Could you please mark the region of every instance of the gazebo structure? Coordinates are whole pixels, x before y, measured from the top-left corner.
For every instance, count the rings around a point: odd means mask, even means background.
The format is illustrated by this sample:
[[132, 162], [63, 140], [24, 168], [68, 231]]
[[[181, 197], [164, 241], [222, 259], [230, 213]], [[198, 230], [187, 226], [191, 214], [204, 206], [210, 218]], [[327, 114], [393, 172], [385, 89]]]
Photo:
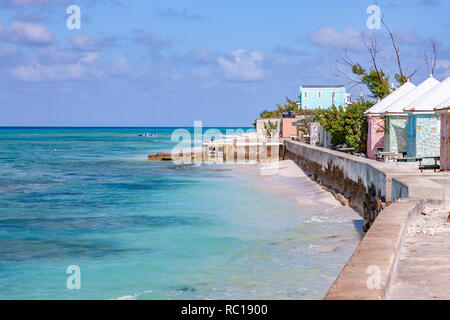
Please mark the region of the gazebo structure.
[[407, 94], [417, 87], [409, 81], [398, 88], [393, 92], [389, 95], [377, 103], [364, 113], [368, 121], [368, 125], [367, 156], [371, 159], [375, 159], [377, 151], [384, 151], [384, 142], [385, 126], [383, 116], [381, 111], [394, 102]]
[[436, 114], [440, 117], [441, 127], [441, 133], [440, 154], [440, 169], [446, 171], [450, 170], [450, 99], [448, 99], [436, 108]]
[[[445, 101], [450, 98], [450, 77], [449, 77], [424, 95], [411, 103], [408, 107], [404, 109], [408, 115], [408, 157], [438, 157], [440, 154], [440, 138], [441, 122], [434, 109], [439, 106]], [[422, 163], [430, 163], [433, 161], [429, 159], [426, 161]]]
[[384, 116], [385, 122], [384, 149], [385, 152], [403, 153], [405, 156], [407, 152], [408, 124], [408, 115], [403, 109], [409, 106], [412, 102], [416, 100], [441, 83], [432, 77], [430, 77], [404, 96], [384, 108], [381, 112]]

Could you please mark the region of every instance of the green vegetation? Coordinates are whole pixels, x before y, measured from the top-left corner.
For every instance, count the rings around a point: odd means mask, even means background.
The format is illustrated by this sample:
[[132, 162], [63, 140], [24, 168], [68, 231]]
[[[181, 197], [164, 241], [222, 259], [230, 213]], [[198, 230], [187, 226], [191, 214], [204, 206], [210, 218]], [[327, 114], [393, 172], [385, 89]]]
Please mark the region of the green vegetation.
[[390, 76], [387, 76], [383, 70], [376, 70], [371, 67], [368, 71], [362, 67], [358, 62], [352, 66], [352, 72], [360, 78], [362, 83], [364, 83], [372, 94], [373, 99], [382, 99], [391, 93], [391, 88], [389, 84]]
[[297, 131], [299, 132], [300, 131], [302, 132], [304, 136], [310, 136], [310, 126], [312, 122], [316, 121], [315, 118], [316, 118], [314, 110], [309, 110], [307, 111], [312, 111], [312, 113], [308, 115], [306, 115], [303, 119], [299, 120], [301, 124], [301, 125], [297, 127]]
[[[416, 74], [416, 70], [409, 72], [403, 68], [400, 54], [400, 50], [393, 32], [383, 20], [382, 21], [392, 43], [398, 68], [397, 73], [390, 74], [383, 70], [378, 63], [378, 55], [380, 51], [376, 35], [370, 35], [361, 39], [370, 56], [370, 64], [364, 68], [360, 63], [352, 61], [346, 49], [340, 60], [340, 65], [345, 67], [348, 71], [338, 70], [343, 77], [356, 85], [365, 85], [370, 92], [370, 96], [374, 101], [361, 99], [359, 102], [351, 104], [345, 107], [340, 107], [333, 106], [329, 109], [303, 110], [298, 110], [298, 101], [293, 101], [286, 97], [286, 101], [284, 105], [277, 104], [275, 109], [270, 111], [267, 109], [260, 113], [260, 118], [281, 118], [283, 111], [294, 110], [297, 116], [307, 116], [298, 121], [302, 124], [297, 128], [306, 135], [310, 134], [310, 122], [319, 122], [332, 136], [331, 144], [335, 146], [345, 144], [355, 148], [358, 153], [365, 153], [368, 133], [368, 126], [364, 114], [375, 102], [384, 98], [396, 89], [390, 82], [392, 76], [400, 87]], [[430, 39], [432, 53], [430, 57], [425, 53], [425, 60], [432, 75], [435, 71], [439, 47], [436, 40]]]
[[285, 97], [286, 101], [287, 102], [283, 105], [278, 104], [276, 105], [276, 109], [270, 111], [266, 109], [260, 113], [260, 118], [264, 119], [271, 118], [281, 118], [283, 111], [296, 111], [298, 108], [298, 104], [297, 106], [298, 101], [294, 101], [290, 99], [287, 97]]
[[[295, 111], [295, 112], [297, 116], [306, 115], [310, 115], [310, 116], [314, 114], [314, 110], [298, 110], [298, 105], [299, 101], [292, 100], [287, 97], [285, 97], [285, 102], [283, 105], [279, 104], [277, 104], [275, 109], [271, 110], [266, 109], [260, 113], [259, 118], [264, 119], [270, 118], [277, 119], [281, 118], [283, 111]], [[256, 120], [253, 124], [254, 127], [256, 127]]]
[[278, 132], [278, 123], [274, 122], [271, 122], [269, 119], [268, 122], [264, 123], [264, 128], [266, 132], [266, 137], [273, 138]]
[[319, 122], [332, 136], [331, 144], [334, 146], [345, 144], [355, 148], [355, 152], [366, 153], [366, 144], [368, 132], [368, 125], [363, 113], [373, 105], [373, 101], [362, 100], [350, 105], [345, 108], [341, 106], [337, 107], [333, 106], [329, 109], [315, 109], [315, 120]]
[[[286, 97], [286, 103], [283, 105], [277, 104], [275, 109], [271, 111], [265, 110], [260, 114], [260, 118], [281, 118], [283, 111], [290, 110], [294, 110], [297, 116], [306, 116], [299, 120], [302, 125], [297, 128], [306, 135], [310, 135], [310, 126], [311, 122], [319, 122], [332, 136], [331, 144], [334, 146], [345, 144], [355, 148], [357, 152], [365, 153], [368, 130], [367, 123], [363, 113], [373, 105], [373, 101], [363, 100], [345, 107], [339, 106], [340, 107], [333, 106], [329, 109], [303, 110], [298, 110], [297, 102]], [[263, 125], [266, 132], [266, 136], [271, 137], [278, 131], [278, 124], [274, 122], [269, 121]]]

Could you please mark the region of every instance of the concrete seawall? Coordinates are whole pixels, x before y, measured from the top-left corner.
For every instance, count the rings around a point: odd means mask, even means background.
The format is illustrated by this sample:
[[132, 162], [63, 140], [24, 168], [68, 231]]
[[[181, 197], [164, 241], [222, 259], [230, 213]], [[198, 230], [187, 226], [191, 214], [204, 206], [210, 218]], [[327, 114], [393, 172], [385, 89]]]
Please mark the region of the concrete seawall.
[[[378, 214], [387, 206], [398, 199], [407, 197], [425, 200], [442, 200], [444, 196], [441, 185], [426, 178], [425, 174], [419, 174], [416, 163], [384, 163], [306, 144], [294, 141], [285, 140], [283, 153], [284, 159], [291, 159], [301, 166], [304, 171], [311, 175], [312, 179], [325, 186], [333, 193], [339, 193], [349, 200], [349, 205], [358, 211], [364, 218], [365, 232], [370, 228]], [[418, 175], [423, 178], [418, 179]]]
[[368, 299], [376, 300], [389, 298], [389, 293], [394, 276], [399, 274], [397, 268], [403, 241], [406, 232], [413, 216], [417, 216], [428, 204], [439, 205], [449, 203], [448, 198], [450, 194], [450, 174], [420, 173], [415, 163], [383, 163], [293, 141], [286, 140], [284, 144], [283, 155], [285, 159], [292, 159], [317, 182], [323, 185], [334, 193], [340, 193], [349, 200], [349, 204], [363, 215], [365, 223], [365, 227], [368, 231], [337, 279], [326, 295], [325, 299], [353, 299], [357, 300]]
[[330, 300], [352, 299], [353, 300], [378, 300], [385, 299], [391, 285], [398, 261], [402, 240], [410, 220], [412, 216], [422, 210], [423, 202], [411, 199], [401, 199], [381, 212], [373, 225], [367, 233], [333, 285], [328, 292], [325, 299]]

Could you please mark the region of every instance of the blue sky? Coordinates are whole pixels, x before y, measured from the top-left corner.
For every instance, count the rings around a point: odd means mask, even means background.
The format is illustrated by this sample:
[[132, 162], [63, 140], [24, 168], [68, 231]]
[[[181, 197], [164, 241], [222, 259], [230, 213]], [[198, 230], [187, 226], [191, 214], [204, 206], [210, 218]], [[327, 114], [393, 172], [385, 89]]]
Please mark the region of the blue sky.
[[[426, 79], [428, 73], [424, 59], [430, 37], [437, 39], [440, 46], [439, 59], [435, 75], [440, 81], [450, 75], [450, 1], [432, 0], [375, 1], [347, 0], [340, 1], [328, 0], [305, 1], [299, 0], [269, 1], [232, 0], [224, 1], [198, 0], [185, 1], [93, 0], [88, 1], [62, 0], [0, 0], [0, 126], [192, 126], [194, 120], [202, 120], [205, 126], [249, 126], [261, 111], [283, 101], [285, 96], [296, 98], [299, 84], [345, 84], [355, 98], [360, 91], [338, 73], [340, 55], [347, 49], [351, 59], [365, 65], [370, 61], [361, 39], [363, 35], [373, 34], [377, 37], [380, 51], [378, 55], [380, 65], [392, 74], [397, 72], [394, 53], [385, 30], [369, 31], [366, 26], [368, 5], [379, 4], [386, 21], [394, 33], [400, 46], [403, 65], [407, 72], [418, 70], [412, 80], [416, 84]], [[81, 9], [81, 30], [66, 29], [66, 7], [76, 3]]]

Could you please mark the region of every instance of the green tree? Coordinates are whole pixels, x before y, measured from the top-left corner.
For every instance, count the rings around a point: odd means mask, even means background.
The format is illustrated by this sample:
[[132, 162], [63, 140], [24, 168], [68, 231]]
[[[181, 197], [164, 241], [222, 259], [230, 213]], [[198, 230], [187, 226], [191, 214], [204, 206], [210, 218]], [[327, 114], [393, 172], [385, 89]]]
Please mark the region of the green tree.
[[350, 105], [345, 108], [341, 106], [337, 107], [333, 105], [330, 109], [319, 109], [315, 110], [315, 120], [319, 122], [332, 136], [331, 143], [334, 146], [345, 144], [355, 148], [356, 152], [365, 153], [368, 131], [368, 125], [363, 113], [373, 105], [373, 102], [365, 100], [360, 101]]
[[268, 122], [264, 123], [264, 127], [266, 131], [266, 136], [270, 138], [275, 137], [278, 132], [278, 123], [274, 122], [272, 122], [269, 120]]
[[[298, 107], [298, 101], [296, 101], [292, 100], [287, 97], [285, 97], [286, 102], [282, 105], [278, 103], [275, 107], [275, 109], [271, 110], [265, 109], [265, 110], [261, 112], [259, 117], [262, 119], [273, 118], [281, 118], [283, 111], [297, 111]], [[256, 126], [256, 120], [252, 125]]]
[[298, 100], [296, 101], [292, 100], [285, 96], [286, 102], [283, 107], [284, 110], [288, 110], [295, 111], [298, 109], [298, 105], [299, 101]]
[[369, 90], [372, 94], [372, 98], [381, 100], [382, 99], [391, 93], [391, 88], [389, 84], [390, 77], [385, 74], [383, 70], [380, 70], [372, 68], [368, 71], [364, 68], [358, 63], [357, 63], [352, 66], [352, 72], [360, 78], [361, 82], [367, 86]]

